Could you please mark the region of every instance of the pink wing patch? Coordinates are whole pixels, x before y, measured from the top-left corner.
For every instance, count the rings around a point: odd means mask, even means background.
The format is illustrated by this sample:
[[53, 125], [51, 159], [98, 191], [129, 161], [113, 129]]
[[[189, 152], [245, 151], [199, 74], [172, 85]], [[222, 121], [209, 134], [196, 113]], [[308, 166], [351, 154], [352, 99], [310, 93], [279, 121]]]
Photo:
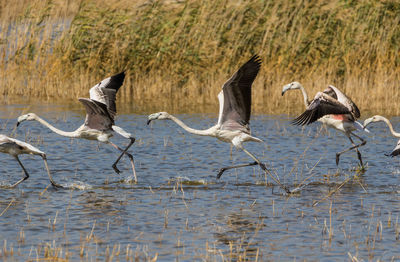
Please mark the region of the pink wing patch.
[[333, 119], [338, 120], [342, 120], [342, 121], [348, 118], [345, 117], [345, 115], [341, 114], [336, 115], [338, 114], [334, 114], [332, 115], [331, 115]]
[[331, 115], [332, 118], [336, 120], [344, 121], [348, 121], [351, 122], [351, 121], [348, 115], [344, 114], [335, 114]]

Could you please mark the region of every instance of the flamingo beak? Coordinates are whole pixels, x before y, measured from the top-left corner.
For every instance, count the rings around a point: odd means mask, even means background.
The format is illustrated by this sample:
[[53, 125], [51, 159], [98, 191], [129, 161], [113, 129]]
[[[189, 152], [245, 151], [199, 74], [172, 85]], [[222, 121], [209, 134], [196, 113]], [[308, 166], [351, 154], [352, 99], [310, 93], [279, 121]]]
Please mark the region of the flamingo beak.
[[147, 122], [147, 125], [149, 125], [152, 120], [150, 118]]
[[284, 93], [286, 93], [286, 91], [290, 90], [291, 84], [288, 84], [284, 86], [283, 87], [281, 94], [283, 97]]
[[371, 119], [372, 118], [369, 118], [365, 120], [363, 124], [363, 129], [365, 130], [368, 125], [372, 122]]

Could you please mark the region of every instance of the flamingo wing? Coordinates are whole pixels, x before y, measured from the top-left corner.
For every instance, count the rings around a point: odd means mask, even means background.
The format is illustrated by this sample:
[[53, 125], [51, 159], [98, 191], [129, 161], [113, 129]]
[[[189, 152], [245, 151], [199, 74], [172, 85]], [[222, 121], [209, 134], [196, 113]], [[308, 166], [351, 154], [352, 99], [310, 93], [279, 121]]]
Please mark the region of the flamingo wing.
[[86, 126], [92, 129], [97, 129], [95, 130], [103, 131], [110, 130], [114, 122], [113, 118], [110, 115], [106, 105], [103, 103], [93, 100], [85, 98], [79, 98], [79, 100], [85, 107], [87, 114], [86, 113], [85, 126]]
[[111, 117], [114, 118], [116, 114], [116, 95], [119, 89], [122, 85], [125, 77], [125, 71], [115, 75], [107, 78], [103, 80], [99, 83], [92, 87], [89, 92], [90, 94], [90, 99], [104, 104], [106, 105]]
[[[44, 152], [43, 152], [37, 148], [25, 142], [21, 141], [17, 139], [11, 138], [4, 135], [0, 135], [0, 147], [4, 148], [4, 152], [11, 152], [8, 150], [14, 151], [14, 153], [19, 154], [26, 154], [33, 153], [40, 154], [44, 154]], [[13, 149], [15, 150], [10, 150]]]
[[348, 108], [344, 105], [335, 99], [326, 94], [319, 92], [304, 112], [299, 116], [292, 121], [292, 124], [299, 125], [307, 125], [312, 123], [316, 121], [320, 118], [326, 115], [333, 114], [349, 114], [350, 112]]
[[229, 126], [233, 127], [232, 122], [235, 122], [242, 126], [248, 126], [251, 112], [251, 87], [260, 69], [261, 61], [258, 55], [254, 55], [250, 60], [240, 67], [238, 71], [234, 73], [232, 77], [224, 84], [222, 89], [223, 93], [223, 105], [219, 107], [222, 108], [222, 114], [220, 111], [219, 123], [224, 126], [226, 122], [231, 122]]
[[355, 103], [347, 96], [337, 88], [331, 85], [329, 85], [327, 90], [325, 91], [331, 90], [330, 92], [332, 93], [332, 91], [335, 93], [336, 97], [337, 100], [348, 108], [350, 112], [353, 116], [356, 119], [360, 117], [361, 116], [360, 111]]
[[400, 153], [400, 139], [397, 143], [396, 147], [395, 147], [389, 156], [393, 157], [399, 155]]

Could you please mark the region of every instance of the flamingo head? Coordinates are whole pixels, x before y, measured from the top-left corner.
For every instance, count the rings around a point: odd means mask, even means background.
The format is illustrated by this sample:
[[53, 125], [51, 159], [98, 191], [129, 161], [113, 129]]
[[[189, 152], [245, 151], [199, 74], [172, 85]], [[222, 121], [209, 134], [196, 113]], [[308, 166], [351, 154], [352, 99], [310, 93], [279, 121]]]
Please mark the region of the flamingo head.
[[300, 89], [302, 85], [298, 82], [292, 82], [284, 86], [282, 92], [282, 97], [286, 91], [291, 90]]
[[377, 115], [374, 116], [369, 118], [364, 121], [363, 126], [364, 130], [370, 123], [376, 122], [383, 121], [381, 117]]
[[36, 119], [36, 114], [32, 113], [27, 113], [29, 114], [25, 114], [18, 117], [16, 126], [18, 127], [23, 121], [31, 121]]
[[157, 112], [159, 113], [154, 113], [148, 116], [147, 126], [148, 125], [149, 125], [152, 120], [162, 120], [169, 119], [170, 117], [170, 115], [166, 112]]

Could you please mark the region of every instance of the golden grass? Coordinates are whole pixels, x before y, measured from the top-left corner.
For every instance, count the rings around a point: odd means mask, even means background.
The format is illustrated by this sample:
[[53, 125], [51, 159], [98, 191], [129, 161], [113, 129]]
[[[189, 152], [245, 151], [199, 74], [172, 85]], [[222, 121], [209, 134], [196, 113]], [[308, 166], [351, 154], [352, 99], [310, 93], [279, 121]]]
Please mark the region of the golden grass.
[[371, 0], [358, 2], [321, 0], [309, 2], [295, 1], [211, 1], [148, 1], [142, 0], [134, 2], [126, 0], [96, 1], [87, 0], [53, 1], [28, 0], [4, 1], [0, 3], [1, 22], [0, 51], [3, 62], [0, 66], [0, 92], [5, 102], [21, 97], [37, 100], [65, 101], [88, 95], [88, 89], [104, 77], [121, 70], [127, 70], [128, 76], [119, 96], [120, 101], [139, 110], [149, 111], [170, 110], [174, 112], [218, 112], [216, 96], [225, 80], [245, 61], [253, 54], [258, 53], [263, 59], [263, 67], [253, 86], [253, 107], [255, 111], [265, 113], [298, 113], [304, 108], [299, 94], [289, 94], [282, 98], [280, 94], [283, 85], [292, 81], [300, 81], [312, 96], [332, 83], [346, 92], [366, 114], [399, 114], [398, 102], [400, 73], [400, 4], [396, 1], [385, 1]]

